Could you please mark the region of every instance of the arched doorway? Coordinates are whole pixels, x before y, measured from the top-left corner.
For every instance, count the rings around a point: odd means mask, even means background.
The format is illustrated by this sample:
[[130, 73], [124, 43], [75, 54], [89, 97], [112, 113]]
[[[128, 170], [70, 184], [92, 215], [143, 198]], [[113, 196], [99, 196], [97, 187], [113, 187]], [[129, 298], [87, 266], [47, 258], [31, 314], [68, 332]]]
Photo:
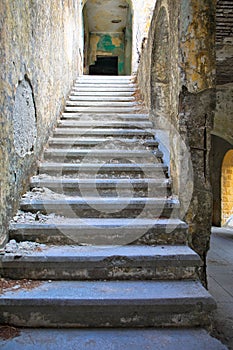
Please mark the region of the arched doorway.
[[132, 44], [132, 15], [131, 4], [125, 0], [97, 0], [87, 0], [83, 8], [84, 42], [84, 74], [103, 75], [131, 75]]
[[233, 214], [233, 150], [229, 150], [226, 154], [223, 160], [222, 166], [221, 187], [221, 225], [224, 225], [227, 221]]

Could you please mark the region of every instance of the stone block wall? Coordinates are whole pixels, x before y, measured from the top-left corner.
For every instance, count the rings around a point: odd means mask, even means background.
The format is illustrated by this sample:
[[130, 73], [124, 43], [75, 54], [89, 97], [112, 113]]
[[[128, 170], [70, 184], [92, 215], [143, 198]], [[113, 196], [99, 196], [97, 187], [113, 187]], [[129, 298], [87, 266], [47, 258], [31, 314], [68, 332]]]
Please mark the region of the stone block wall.
[[78, 38], [79, 34], [78, 23], [79, 18], [77, 2], [72, 0], [61, 1], [57, 0], [52, 1], [46, 0], [35, 1], [19, 0], [10, 1], [2, 0], [0, 5], [1, 65], [0, 88], [1, 92], [0, 103], [0, 182], [1, 186], [0, 201], [0, 246], [7, 238], [7, 230], [9, 221], [18, 206], [18, 200], [28, 185], [28, 178], [36, 168], [36, 163], [40, 156], [47, 139], [61, 112], [67, 94], [78, 73], [79, 55]]
[[224, 225], [229, 218], [233, 215], [233, 185], [232, 187], [233, 181], [233, 150], [231, 150], [225, 155], [224, 160], [222, 166], [222, 177], [221, 181], [222, 191], [222, 225]]
[[[212, 174], [211, 178], [213, 191], [213, 225], [220, 226], [225, 221], [224, 218], [225, 215], [222, 210], [223, 203], [221, 203], [223, 196], [221, 182], [223, 160], [227, 152], [233, 148], [233, 64], [233, 11], [232, 2], [227, 0], [218, 0], [216, 8], [216, 109], [214, 117], [214, 127], [212, 133]], [[231, 182], [231, 187], [233, 187], [233, 182]]]
[[215, 84], [215, 1], [209, 0], [157, 0], [147, 42], [142, 53], [137, 77], [140, 89], [150, 113], [150, 117], [154, 124], [155, 128], [160, 130], [158, 135], [168, 135], [168, 139], [165, 143], [170, 152], [170, 169], [173, 182], [173, 191], [179, 198], [181, 202], [181, 215], [189, 225], [188, 243], [200, 256], [204, 263], [201, 275], [202, 281], [206, 283], [205, 263], [209, 244], [212, 210], [212, 194], [210, 182], [210, 164], [211, 132], [213, 128], [213, 121], [216, 95]]

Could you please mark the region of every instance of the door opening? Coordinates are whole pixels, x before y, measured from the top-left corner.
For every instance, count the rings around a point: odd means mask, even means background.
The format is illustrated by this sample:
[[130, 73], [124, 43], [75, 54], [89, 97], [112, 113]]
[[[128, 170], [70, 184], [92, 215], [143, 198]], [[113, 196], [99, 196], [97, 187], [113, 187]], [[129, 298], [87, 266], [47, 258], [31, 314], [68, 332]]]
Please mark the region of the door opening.
[[92, 75], [118, 75], [118, 57], [116, 56], [111, 57], [105, 56], [97, 56], [97, 59], [94, 65], [90, 65], [89, 68], [89, 74]]

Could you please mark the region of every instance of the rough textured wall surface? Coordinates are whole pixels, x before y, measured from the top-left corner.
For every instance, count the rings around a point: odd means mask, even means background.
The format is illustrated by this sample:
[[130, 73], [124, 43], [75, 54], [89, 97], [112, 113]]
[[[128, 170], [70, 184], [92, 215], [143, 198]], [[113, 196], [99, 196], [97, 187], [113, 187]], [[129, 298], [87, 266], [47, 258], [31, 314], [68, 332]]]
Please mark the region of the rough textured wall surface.
[[232, 126], [233, 120], [233, 52], [233, 9], [232, 4], [225, 0], [218, 0], [216, 11], [216, 52], [217, 64], [216, 68], [217, 82], [217, 105], [214, 123], [214, 134], [225, 139], [233, 145], [233, 130]]
[[222, 168], [223, 160], [225, 155], [228, 151], [232, 149], [232, 144], [226, 141], [222, 138], [212, 135], [211, 162], [211, 168], [212, 170], [211, 175], [211, 179], [213, 195], [213, 218], [212, 218], [214, 226], [221, 226], [222, 217], [221, 208], [221, 186]]
[[225, 156], [223, 161], [222, 168], [222, 177], [221, 181], [222, 193], [221, 198], [222, 196], [222, 225], [224, 225], [228, 219], [232, 216], [233, 216], [233, 185], [232, 187], [233, 181], [233, 150], [230, 150]]
[[215, 2], [211, 0], [184, 0], [180, 1], [158, 0], [156, 5], [147, 43], [144, 49], [138, 73], [138, 82], [155, 127], [167, 131], [169, 140], [167, 144], [170, 149], [170, 169], [173, 180], [174, 193], [179, 196], [181, 203], [181, 214], [189, 224], [189, 232], [188, 239], [189, 245], [198, 252], [204, 263], [201, 278], [205, 284], [205, 266], [206, 256], [209, 246], [212, 206], [212, 196], [210, 182], [210, 157], [211, 139], [210, 134], [213, 127], [213, 117], [215, 106], [215, 44], [214, 40], [215, 26]]
[[2, 0], [0, 6], [1, 60], [1, 68], [0, 87], [1, 91], [0, 104], [0, 138], [1, 142], [0, 155], [0, 181], [1, 185], [0, 202], [0, 245], [6, 239], [8, 223], [10, 217], [18, 205], [18, 200], [28, 184], [28, 179], [33, 170], [40, 155], [44, 144], [61, 111], [62, 104], [77, 73], [78, 61], [78, 6], [76, 1], [68, 0], [64, 1], [56, 0], [52, 1], [44, 0], [37, 1], [17, 0], [12, 1]]
[[233, 77], [233, 10], [232, 1], [226, 0], [218, 0], [216, 8], [216, 78], [217, 102], [214, 120], [213, 138], [212, 143], [213, 147], [212, 152], [212, 177], [213, 199], [213, 225], [220, 226], [222, 221], [221, 198], [221, 187], [222, 165], [223, 159], [226, 153], [229, 149], [233, 149]]
[[217, 96], [217, 106], [214, 121], [214, 127], [213, 134], [224, 139], [233, 145], [233, 127], [232, 129], [233, 121], [233, 6], [233, 2], [226, 0], [218, 0], [216, 10], [216, 61], [217, 59], [216, 68]]

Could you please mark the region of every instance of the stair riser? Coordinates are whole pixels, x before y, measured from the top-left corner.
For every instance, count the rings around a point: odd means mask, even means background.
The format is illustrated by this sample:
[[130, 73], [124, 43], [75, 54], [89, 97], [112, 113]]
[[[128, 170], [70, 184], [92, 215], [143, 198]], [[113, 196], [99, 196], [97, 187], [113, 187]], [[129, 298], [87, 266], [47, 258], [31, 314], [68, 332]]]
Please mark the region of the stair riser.
[[88, 101], [68, 101], [66, 102], [66, 106], [70, 108], [71, 107], [110, 107], [110, 108], [114, 107], [118, 108], [125, 107], [130, 108], [139, 105], [135, 102], [125, 101], [111, 101], [105, 100], [103, 101], [92, 101], [94, 102]]
[[17, 241], [24, 241], [26, 240], [35, 242], [55, 244], [89, 244], [98, 246], [105, 245], [122, 245], [134, 243], [140, 245], [144, 245], [186, 244], [187, 240], [187, 230], [178, 226], [176, 228], [162, 227], [157, 226], [153, 227], [139, 227], [141, 228], [136, 227], [132, 229], [125, 227], [106, 228], [92, 227], [79, 227], [75, 226], [71, 227], [67, 227], [56, 225], [47, 225], [39, 226], [35, 227], [31, 226], [27, 228], [26, 225], [21, 225], [21, 228], [11, 229], [9, 233], [10, 239], [14, 239]]
[[106, 100], [116, 102], [123, 101], [131, 101], [135, 102], [135, 98], [133, 94], [124, 93], [120, 94], [106, 94], [106, 93], [102, 95], [102, 93], [98, 95], [97, 92], [94, 96], [92, 93], [89, 97], [88, 93], [87, 95], [76, 95], [70, 94], [68, 98], [67, 97], [67, 101], [73, 100], [88, 101], [89, 101], [90, 98], [90, 101], [104, 101]]
[[29, 211], [33, 213], [39, 212], [45, 214], [55, 213], [55, 214], [68, 217], [69, 218], [131, 218], [135, 218], [139, 216], [143, 218], [149, 217], [152, 218], [158, 218], [162, 217], [167, 218], [174, 217], [178, 217], [179, 210], [176, 208], [172, 208], [160, 207], [156, 208], [151, 205], [146, 209], [144, 209], [144, 205], [129, 205], [122, 210], [118, 206], [108, 205], [95, 205], [96, 209], [92, 207], [85, 204], [69, 204], [71, 203], [63, 204], [53, 204], [44, 205], [39, 203], [37, 204], [21, 204], [20, 209], [24, 211]]
[[[155, 135], [147, 131], [143, 130], [130, 131], [130, 129], [115, 130], [105, 129], [104, 128], [101, 130], [93, 128], [86, 129], [82, 129], [74, 128], [76, 129], [69, 128], [65, 128], [59, 127], [61, 128], [57, 128], [54, 132], [54, 137], [71, 137], [78, 140], [81, 136], [82, 138], [87, 137], [109, 137], [116, 138], [111, 140], [112, 142], [116, 141], [117, 143], [119, 140], [119, 136], [124, 141], [124, 137], [129, 138], [134, 138], [136, 143], [138, 139], [145, 139], [145, 138], [153, 140], [154, 136]], [[105, 143], [109, 142], [106, 138]]]
[[[44, 182], [36, 182], [32, 185], [31, 183], [31, 190], [35, 187], [44, 187], [48, 188], [54, 192], [70, 196], [80, 196], [83, 194], [90, 197], [93, 196], [93, 189], [97, 192], [99, 196], [114, 197], [119, 195], [122, 197], [129, 197], [129, 195], [136, 197], [146, 197], [148, 194], [148, 186], [129, 186], [128, 189], [125, 185], [124, 187], [118, 186], [110, 187], [112, 186], [88, 186], [82, 185], [81, 188], [77, 185], [72, 186], [59, 184], [52, 184]], [[149, 189], [150, 196], [159, 197], [165, 197], [171, 195], [171, 191], [170, 187], [155, 187]]]
[[139, 169], [138, 171], [129, 169], [123, 170], [113, 171], [110, 169], [102, 169], [98, 170], [94, 169], [82, 169], [78, 171], [74, 169], [68, 168], [63, 167], [62, 169], [57, 168], [49, 168], [45, 166], [39, 168], [39, 174], [45, 174], [51, 176], [56, 176], [56, 175], [60, 177], [64, 176], [70, 178], [77, 178], [82, 179], [89, 178], [93, 178], [94, 175], [97, 178], [106, 179], [110, 177], [114, 179], [132, 179], [137, 178], [141, 179], [145, 178], [156, 179], [161, 179], [161, 178], [165, 179], [167, 178], [166, 174], [161, 171], [154, 171], [146, 170], [146, 173]]
[[83, 107], [79, 106], [81, 107], [65, 107], [65, 112], [69, 112], [74, 113], [74, 112], [85, 113], [89, 113], [87, 114], [94, 113], [101, 113], [105, 114], [112, 113], [116, 114], [119, 113], [135, 113], [136, 110], [140, 111], [140, 107], [135, 107], [137, 106], [131, 107], [112, 107], [108, 106], [98, 107]]
[[159, 151], [156, 155], [152, 155], [149, 150], [146, 154], [137, 154], [135, 151], [135, 155], [127, 155], [127, 153], [123, 154], [113, 152], [112, 154], [108, 153], [95, 153], [95, 150], [85, 153], [87, 154], [82, 154], [82, 152], [64, 152], [60, 154], [48, 150], [44, 154], [44, 161], [54, 162], [71, 163], [69, 162], [75, 163], [79, 163], [83, 161], [83, 160], [96, 163], [97, 161], [101, 163], [114, 159], [120, 160], [122, 162], [134, 162], [139, 163], [143, 158], [144, 163], [150, 163], [161, 162], [162, 155]]
[[153, 304], [153, 301], [146, 305], [134, 303], [132, 305], [122, 304], [110, 305], [104, 300], [98, 305], [87, 304], [77, 305], [71, 302], [70, 304], [66, 301], [56, 301], [45, 303], [41, 305], [30, 301], [25, 305], [20, 300], [14, 305], [1, 306], [0, 323], [16, 326], [29, 327], [65, 327], [69, 328], [76, 327], [98, 327], [120, 327], [124, 328], [129, 327], [182, 327], [186, 327], [205, 326], [210, 324], [210, 320], [205, 311], [201, 311], [202, 305], [197, 300], [197, 305], [183, 303], [174, 305], [161, 305]]
[[46, 257], [39, 259], [31, 259], [27, 257], [19, 257], [14, 261], [1, 261], [1, 266], [0, 270], [1, 276], [5, 278], [43, 280], [161, 280], [166, 279], [170, 280], [189, 279], [197, 279], [196, 270], [194, 266], [196, 262], [184, 261], [179, 262], [169, 260], [165, 261], [147, 260], [146, 261], [141, 258], [140, 262], [121, 257], [113, 257], [114, 261], [107, 259], [100, 261], [93, 260], [93, 261], [77, 259], [70, 257], [66, 259], [57, 257], [53, 259]]
[[[49, 141], [49, 146], [53, 147], [54, 148], [70, 148], [74, 149], [79, 148], [83, 149], [84, 148], [89, 148], [102, 145], [107, 143], [111, 139], [107, 138], [105, 139], [101, 138], [83, 139], [85, 138], [80, 139], [82, 140], [68, 137], [70, 138], [65, 137], [67, 138], [51, 138]], [[157, 142], [153, 140], [149, 141], [140, 139], [138, 139], [139, 142], [136, 141], [138, 140], [122, 138], [118, 138], [117, 141], [119, 142], [123, 142], [124, 145], [130, 147], [139, 146], [140, 144], [140, 147], [146, 150], [157, 150], [158, 148], [158, 144]]]
[[138, 114], [133, 113], [129, 114], [120, 114], [120, 115], [115, 113], [103, 114], [90, 114], [84, 113], [86, 114], [76, 112], [74, 113], [68, 112], [64, 112], [62, 115], [62, 119], [73, 119], [77, 121], [92, 121], [96, 122], [101, 121], [102, 123], [114, 121], [113, 122], [119, 121], [120, 122], [149, 122], [148, 116], [147, 114], [143, 114], [137, 113]]
[[146, 122], [142, 121], [143, 122], [137, 121], [106, 121], [102, 120], [101, 122], [99, 121], [92, 121], [94, 120], [86, 121], [77, 121], [61, 120], [58, 124], [59, 127], [68, 128], [73, 128], [71, 129], [78, 128], [88, 128], [93, 129], [94, 127], [99, 128], [106, 128], [104, 129], [111, 128], [129, 129], [138, 128], [146, 129], [154, 127], [152, 126], [154, 125], [150, 122]]
[[115, 91], [103, 92], [103, 91], [98, 93], [97, 91], [76, 91], [72, 89], [72, 90], [70, 93], [70, 97], [89, 97], [89, 98], [98, 96], [100, 97], [109, 98], [107, 97], [114, 98], [134, 98], [134, 92], [132, 91], [128, 91], [123, 92], [119, 91]]
[[75, 83], [76, 86], [81, 86], [90, 85], [96, 85], [98, 88], [98, 85], [109, 85], [107, 84], [113, 85], [116, 87], [119, 85], [127, 87], [130, 85], [133, 85], [134, 87], [134, 83], [131, 80], [127, 79], [101, 79], [96, 79], [90, 78], [92, 79], [78, 79]]
[[80, 84], [78, 83], [74, 84], [73, 89], [74, 90], [78, 91], [79, 89], [93, 90], [98, 92], [99, 90], [108, 91], [136, 91], [136, 88], [134, 84], [127, 84], [121, 83], [117, 84], [113, 83], [102, 84], [94, 83], [89, 83], [89, 82], [85, 84]]

